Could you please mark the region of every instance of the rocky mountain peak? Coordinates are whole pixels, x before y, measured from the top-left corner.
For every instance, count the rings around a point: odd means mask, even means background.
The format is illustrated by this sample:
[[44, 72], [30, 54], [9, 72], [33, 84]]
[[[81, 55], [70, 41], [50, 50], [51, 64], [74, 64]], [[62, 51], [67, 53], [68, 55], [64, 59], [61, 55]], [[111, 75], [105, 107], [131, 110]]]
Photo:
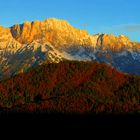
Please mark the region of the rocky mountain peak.
[[124, 48], [131, 48], [132, 46], [132, 44], [130, 40], [127, 36], [119, 35], [121, 36], [115, 36], [111, 34], [102, 34], [98, 39], [97, 44], [98, 48], [100, 46], [102, 49], [103, 50], [109, 49], [115, 51], [119, 51]]
[[30, 43], [35, 40], [39, 40], [45, 43], [45, 42], [49, 42], [56, 47], [64, 47], [74, 45], [91, 45], [91, 40], [90, 36], [87, 31], [77, 29], [71, 26], [67, 21], [55, 19], [56, 18], [49, 18], [49, 19], [42, 21], [26, 22], [22, 24], [18, 24], [11, 27], [11, 32], [14, 38], [22, 44], [25, 44]]
[[125, 48], [129, 48], [130, 49], [134, 46], [139, 46], [139, 44], [137, 43], [132, 43], [128, 37], [126, 36], [121, 35], [119, 36], [115, 36], [111, 34], [102, 34], [90, 35], [86, 30], [82, 30], [75, 28], [66, 21], [65, 20], [61, 20], [54, 18], [49, 18], [43, 21], [35, 21], [31, 22], [27, 21], [22, 24], [17, 24], [9, 28], [0, 27], [0, 40], [3, 41], [7, 41], [11, 39], [17, 42], [22, 45], [23, 45], [29, 44], [35, 41], [39, 42], [41, 44], [48, 42], [52, 45], [57, 48], [64, 48], [78, 46], [91, 47], [96, 48], [100, 48], [103, 50], [109, 49], [113, 51], [120, 51]]

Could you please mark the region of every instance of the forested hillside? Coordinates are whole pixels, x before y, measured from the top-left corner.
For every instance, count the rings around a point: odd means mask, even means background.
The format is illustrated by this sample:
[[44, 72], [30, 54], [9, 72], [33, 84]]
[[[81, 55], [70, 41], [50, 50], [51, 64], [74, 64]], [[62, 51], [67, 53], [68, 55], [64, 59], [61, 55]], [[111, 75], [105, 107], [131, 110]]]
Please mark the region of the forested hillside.
[[49, 113], [53, 112], [64, 113], [122, 113], [140, 112], [140, 77], [126, 75], [117, 71], [113, 68], [105, 64], [100, 64], [96, 62], [82, 62], [66, 61], [58, 64], [52, 63], [46, 64], [39, 66], [32, 70], [26, 73], [22, 73], [9, 79], [0, 82], [0, 102], [1, 112], [5, 111], [16, 112], [44, 112]]

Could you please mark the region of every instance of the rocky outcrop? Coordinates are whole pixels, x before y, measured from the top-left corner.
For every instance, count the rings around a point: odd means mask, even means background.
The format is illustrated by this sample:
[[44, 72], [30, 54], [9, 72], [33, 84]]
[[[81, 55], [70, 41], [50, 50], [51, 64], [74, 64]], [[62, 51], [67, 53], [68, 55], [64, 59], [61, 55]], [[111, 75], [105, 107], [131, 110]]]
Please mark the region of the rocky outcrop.
[[[77, 29], [71, 26], [67, 21], [55, 19], [56, 18], [49, 18], [49, 19], [42, 21], [26, 22], [22, 24], [17, 24], [9, 28], [0, 27], [0, 43], [3, 42], [9, 42], [9, 40], [14, 40], [17, 44], [17, 42], [22, 45], [25, 44], [29, 44], [33, 42], [33, 41], [37, 41], [42, 44], [48, 42], [52, 45], [57, 48], [65, 48], [69, 47], [80, 46], [98, 48], [103, 49], [101, 50], [109, 49], [113, 51], [120, 51], [125, 48], [131, 49], [131, 48], [140, 46], [138, 43], [132, 43], [128, 37], [126, 36], [118, 36], [103, 34], [92, 35], [88, 34], [88, 32], [84, 30]], [[5, 45], [2, 46], [5, 47]]]
[[123, 36], [121, 35], [117, 37], [113, 35], [109, 34], [109, 35], [106, 34], [102, 34], [98, 39], [97, 44], [98, 49], [99, 47], [103, 50], [110, 49], [112, 51], [120, 51], [125, 48], [132, 48], [132, 44], [130, 40], [127, 36]]
[[59, 48], [62, 47], [67, 47], [76, 45], [85, 46], [92, 46], [96, 44], [94, 40], [94, 36], [91, 37], [88, 33], [87, 31], [77, 29], [73, 27], [67, 22], [63, 20], [59, 20], [52, 18], [53, 19], [49, 19], [42, 21], [26, 22], [23, 24], [18, 24], [11, 27], [11, 32], [14, 38], [22, 44], [25, 44], [30, 43], [35, 40], [37, 40], [43, 43], [48, 42], [49, 42], [54, 46]]
[[10, 49], [14, 51], [17, 51], [15, 50], [21, 47], [21, 44], [13, 38], [13, 37], [9, 28], [5, 28], [1, 26], [0, 27], [0, 50], [2, 51], [6, 49]]

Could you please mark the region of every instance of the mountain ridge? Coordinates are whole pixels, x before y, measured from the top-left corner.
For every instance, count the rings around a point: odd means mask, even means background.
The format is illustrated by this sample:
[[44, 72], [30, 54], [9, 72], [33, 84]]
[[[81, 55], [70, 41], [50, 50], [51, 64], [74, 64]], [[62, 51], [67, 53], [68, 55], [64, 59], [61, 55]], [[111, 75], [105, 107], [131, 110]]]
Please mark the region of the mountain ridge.
[[115, 69], [105, 64], [100, 64], [96, 62], [85, 62], [69, 61], [65, 61], [58, 64], [55, 63], [38, 66], [34, 69], [25, 73], [22, 73], [11, 78], [0, 82], [0, 104], [1, 112], [18, 112], [36, 113], [40, 112], [52, 113], [66, 113], [71, 114], [76, 113], [89, 114], [87, 113], [96, 114], [104, 113], [107, 114], [114, 114], [119, 113], [123, 114], [132, 113], [140, 113], [140, 106], [139, 102], [140, 98], [140, 76], [125, 75], [125, 74], [119, 72]]
[[125, 73], [136, 74], [140, 75], [140, 43], [136, 42], [131, 42], [127, 36], [119, 35], [121, 36], [116, 36], [109, 34], [100, 34], [90, 35], [87, 31], [83, 30], [77, 29], [72, 26], [66, 21], [53, 18], [50, 18], [43, 21], [26, 22], [22, 24], [18, 24], [14, 25], [9, 28], [5, 28], [0, 25], [0, 79], [4, 79], [2, 78], [5, 77], [17, 74], [21, 72], [25, 72], [26, 70], [31, 69], [35, 66], [40, 65], [47, 62], [54, 63], [58, 63], [64, 60], [85, 61], [93, 61], [95, 60], [101, 63], [106, 63], [111, 65], [116, 68], [116, 69]]
[[[104, 42], [108, 42], [108, 38], [114, 41], [124, 42], [125, 45], [126, 41], [128, 42], [126, 43], [131, 43], [130, 39], [126, 36], [121, 35], [119, 36], [115, 36], [111, 34], [100, 34], [90, 35], [86, 30], [82, 30], [75, 28], [66, 21], [64, 20], [59, 20], [55, 18], [50, 18], [42, 21], [36, 20], [38, 21], [33, 21], [31, 22], [27, 21], [22, 24], [16, 24], [8, 28], [3, 27], [3, 28], [9, 30], [9, 28], [11, 33], [13, 37], [13, 38], [22, 44], [26, 44], [38, 39], [42, 39], [42, 41], [47, 41], [46, 40], [51, 43], [54, 41], [50, 39], [52, 39], [55, 35], [56, 37], [59, 31], [60, 32], [65, 34], [66, 37], [67, 33], [69, 38], [71, 37], [70, 35], [72, 34], [73, 36], [72, 37], [77, 39], [78, 43], [78, 45], [82, 45], [95, 47], [97, 46], [95, 45], [100, 43], [96, 40], [99, 40], [100, 37], [103, 36], [103, 40]], [[53, 35], [49, 34], [49, 32], [54, 32]], [[57, 45], [54, 47], [58, 47]], [[56, 31], [58, 30], [58, 32], [57, 33]], [[64, 44], [60, 45], [63, 46]], [[48, 38], [46, 37], [47, 35], [48, 37]], [[76, 42], [77, 41], [73, 42], [76, 43]], [[69, 42], [68, 42], [69, 44], [71, 43]], [[106, 45], [107, 44], [103, 45], [106, 46]], [[1, 32], [1, 27], [0, 30]], [[82, 37], [84, 38], [79, 38]], [[51, 37], [52, 35], [53, 37]], [[53, 43], [52, 45], [54, 45]], [[43, 33], [44, 32], [46, 33]]]

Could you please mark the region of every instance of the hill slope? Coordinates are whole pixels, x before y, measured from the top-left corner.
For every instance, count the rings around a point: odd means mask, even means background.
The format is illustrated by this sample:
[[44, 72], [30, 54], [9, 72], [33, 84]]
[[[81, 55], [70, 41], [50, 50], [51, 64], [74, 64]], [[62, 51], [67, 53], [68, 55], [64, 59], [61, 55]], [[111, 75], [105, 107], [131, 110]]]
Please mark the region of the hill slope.
[[43, 112], [76, 113], [121, 113], [140, 112], [140, 106], [139, 104], [140, 100], [140, 77], [125, 75], [108, 66], [104, 64], [100, 64], [95, 62], [71, 62], [67, 61], [65, 62], [61, 62], [58, 64], [48, 64], [40, 66], [29, 72], [20, 74], [10, 79], [5, 80], [0, 83], [0, 101], [1, 111], [6, 110], [20, 112], [37, 112], [35, 111]]

